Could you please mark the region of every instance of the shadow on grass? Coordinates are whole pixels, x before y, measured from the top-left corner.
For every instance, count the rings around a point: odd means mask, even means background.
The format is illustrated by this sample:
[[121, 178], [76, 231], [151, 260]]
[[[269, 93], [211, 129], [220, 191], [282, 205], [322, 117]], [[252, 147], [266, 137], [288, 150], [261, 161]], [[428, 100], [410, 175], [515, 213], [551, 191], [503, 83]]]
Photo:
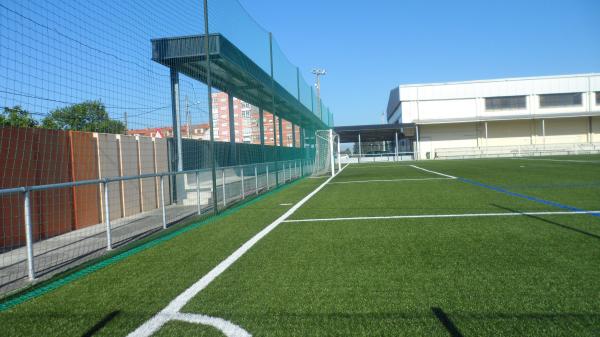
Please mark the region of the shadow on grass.
[[92, 327], [83, 334], [82, 333], [81, 337], [89, 337], [93, 336], [105, 326], [118, 315], [120, 314], [120, 310], [116, 310], [111, 312], [104, 317]]
[[554, 221], [546, 219], [542, 217], [534, 215], [528, 214], [524, 214], [523, 212], [513, 209], [495, 204], [491, 204], [494, 206], [501, 209], [509, 211], [513, 213], [520, 213], [524, 216], [538, 220], [572, 231], [597, 239], [600, 239], [600, 235], [592, 233], [573, 227]]
[[432, 312], [452, 337], [463, 337], [462, 333], [460, 331], [456, 326], [449, 318], [446, 314], [441, 308], [437, 307], [432, 307], [431, 310]]

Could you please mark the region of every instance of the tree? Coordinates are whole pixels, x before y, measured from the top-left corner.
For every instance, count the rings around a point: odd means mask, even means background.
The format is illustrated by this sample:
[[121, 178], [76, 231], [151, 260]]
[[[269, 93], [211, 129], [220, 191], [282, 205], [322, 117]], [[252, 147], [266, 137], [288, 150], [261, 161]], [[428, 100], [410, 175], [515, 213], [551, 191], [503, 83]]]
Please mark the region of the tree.
[[111, 119], [107, 113], [105, 105], [99, 101], [87, 101], [51, 111], [49, 115], [42, 120], [42, 127], [50, 129], [84, 131], [119, 134], [124, 132], [126, 128], [124, 124], [120, 121]]
[[25, 127], [37, 127], [38, 123], [30, 114], [28, 111], [24, 110], [19, 106], [15, 106], [11, 108], [5, 106], [3, 111], [0, 115], [0, 126]]

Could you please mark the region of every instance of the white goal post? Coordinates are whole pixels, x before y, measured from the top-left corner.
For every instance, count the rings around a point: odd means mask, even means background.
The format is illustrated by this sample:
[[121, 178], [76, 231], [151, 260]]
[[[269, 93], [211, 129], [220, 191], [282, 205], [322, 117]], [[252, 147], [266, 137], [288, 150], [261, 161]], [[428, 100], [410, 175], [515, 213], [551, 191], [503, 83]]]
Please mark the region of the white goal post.
[[341, 170], [340, 151], [340, 136], [334, 132], [332, 128], [327, 130], [317, 130], [315, 133], [315, 163], [313, 169], [313, 175], [318, 176], [329, 175], [333, 176]]

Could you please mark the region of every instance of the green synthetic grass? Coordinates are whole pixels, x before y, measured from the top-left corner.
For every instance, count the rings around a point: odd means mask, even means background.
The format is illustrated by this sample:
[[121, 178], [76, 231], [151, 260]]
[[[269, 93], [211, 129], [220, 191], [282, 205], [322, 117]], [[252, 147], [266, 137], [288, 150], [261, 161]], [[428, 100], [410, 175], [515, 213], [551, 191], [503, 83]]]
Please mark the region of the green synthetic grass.
[[291, 207], [280, 205], [286, 203], [295, 203], [323, 181], [308, 179], [298, 183], [295, 187], [282, 190], [237, 212], [151, 248], [59, 288], [45, 295], [24, 303], [0, 313], [0, 336], [81, 336], [109, 315], [113, 318], [93, 336], [122, 336], [132, 331], [169, 303], [174, 298], [255, 234]]
[[[257, 336], [600, 336], [600, 218], [589, 215], [546, 215], [538, 216], [367, 220], [282, 223], [184, 307], [183, 311], [225, 318]], [[122, 336], [131, 332], [255, 234], [290, 208], [281, 204], [295, 203], [324, 181], [320, 179], [307, 179], [294, 187], [265, 198], [248, 207], [130, 257], [40, 297], [0, 313], [0, 335], [15, 336], [47, 335], [54, 336], [81, 336], [93, 330], [97, 336]], [[426, 180], [327, 185], [290, 218], [305, 219], [361, 216], [558, 211], [562, 209], [457, 180]], [[418, 166], [530, 196], [588, 210], [600, 210], [600, 165], [594, 163], [600, 156], [568, 156], [547, 159], [585, 160], [581, 163], [519, 159], [497, 159], [415, 162]], [[356, 180], [433, 178], [438, 176], [409, 167], [405, 162], [349, 166], [332, 182], [346, 182]], [[224, 336], [221, 332], [209, 327], [170, 321], [155, 336]]]

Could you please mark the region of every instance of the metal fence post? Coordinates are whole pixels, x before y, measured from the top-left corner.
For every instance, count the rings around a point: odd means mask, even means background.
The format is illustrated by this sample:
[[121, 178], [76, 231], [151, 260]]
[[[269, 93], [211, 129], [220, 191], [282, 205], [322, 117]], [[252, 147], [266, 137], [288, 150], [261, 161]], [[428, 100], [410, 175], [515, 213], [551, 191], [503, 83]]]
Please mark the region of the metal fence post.
[[258, 173], [257, 166], [256, 164], [254, 168], [255, 182], [255, 192], [258, 196]]
[[[162, 218], [163, 225], [163, 229], [165, 229], [167, 228], [166, 217], [165, 200], [164, 186], [164, 177], [162, 174], [160, 177], [161, 197]], [[176, 175], [175, 178], [177, 178]]]
[[106, 180], [103, 182], [104, 194], [105, 216], [106, 235], [107, 237], [107, 250], [112, 250], [112, 235], [111, 230], [110, 215], [109, 192], [109, 182], [110, 181]]
[[197, 201], [197, 214], [200, 215], [201, 215], [201, 211], [200, 192], [200, 173], [198, 170], [196, 173], [196, 183]]
[[30, 198], [30, 191], [26, 190], [24, 193], [24, 208], [25, 224], [26, 238], [27, 252], [28, 274], [29, 280], [31, 281], [35, 280], [34, 262], [33, 245], [33, 238], [31, 217]]
[[283, 182], [285, 185], [286, 179], [286, 173], [285, 169], [286, 165], [286, 162], [283, 162], [282, 165]]
[[225, 208], [227, 203], [226, 196], [226, 186], [225, 173], [225, 169], [223, 169], [222, 172], [222, 184], [223, 200], [223, 204]]
[[269, 165], [267, 162], [266, 167], [266, 187], [268, 191], [269, 189]]
[[242, 167], [241, 170], [241, 189], [242, 199], [245, 199], [245, 189], [244, 182], [245, 184], [244, 173], [244, 167]]

